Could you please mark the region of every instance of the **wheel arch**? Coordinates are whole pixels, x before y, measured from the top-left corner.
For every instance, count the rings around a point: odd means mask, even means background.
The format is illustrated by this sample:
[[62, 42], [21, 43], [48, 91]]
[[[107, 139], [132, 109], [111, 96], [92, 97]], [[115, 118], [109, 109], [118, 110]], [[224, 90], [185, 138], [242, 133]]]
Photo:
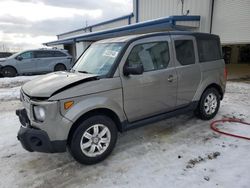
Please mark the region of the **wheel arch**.
[[64, 63], [60, 62], [57, 62], [59, 63], [55, 63], [54, 66], [54, 72], [56, 67], [56, 66], [61, 65], [63, 65], [67, 71], [67, 67]]
[[7, 67], [13, 68], [16, 72], [17, 75], [18, 73], [18, 72], [17, 68], [11, 65], [6, 65], [2, 67], [1, 68], [2, 71], [4, 68], [9, 68]]
[[69, 142], [71, 139], [75, 130], [77, 129], [80, 123], [81, 122], [92, 116], [97, 115], [104, 115], [112, 119], [116, 125], [119, 132], [122, 132], [122, 125], [120, 120], [117, 114], [113, 111], [107, 108], [96, 108], [98, 109], [93, 109], [83, 114], [75, 121], [71, 127], [68, 135], [67, 142], [69, 145]]
[[18, 74], [17, 68], [12, 65], [6, 65], [0, 68], [3, 69], [7, 67], [11, 67], [11, 68], [15, 69], [16, 73]]
[[213, 83], [209, 85], [204, 89], [205, 90], [201, 93], [203, 94], [206, 90], [210, 88], [214, 88], [219, 92], [220, 96], [220, 100], [222, 100], [224, 95], [223, 91], [221, 86], [215, 83]]

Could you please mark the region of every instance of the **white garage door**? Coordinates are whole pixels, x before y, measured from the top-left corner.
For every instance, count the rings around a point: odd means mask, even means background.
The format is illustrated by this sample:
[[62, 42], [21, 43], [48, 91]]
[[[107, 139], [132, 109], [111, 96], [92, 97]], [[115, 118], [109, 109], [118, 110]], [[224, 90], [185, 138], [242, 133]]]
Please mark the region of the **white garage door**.
[[250, 0], [215, 0], [214, 5], [214, 12], [212, 29], [212, 33], [220, 35], [222, 43], [225, 44], [235, 44], [250, 43]]

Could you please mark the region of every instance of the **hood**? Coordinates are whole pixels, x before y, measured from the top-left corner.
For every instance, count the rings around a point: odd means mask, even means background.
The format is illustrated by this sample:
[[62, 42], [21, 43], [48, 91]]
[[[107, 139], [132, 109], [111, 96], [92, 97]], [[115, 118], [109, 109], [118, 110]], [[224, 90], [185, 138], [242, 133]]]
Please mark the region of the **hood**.
[[42, 76], [41, 76], [33, 80], [28, 82], [22, 86], [22, 89], [24, 93], [31, 97], [46, 98], [48, 98], [55, 94], [56, 94], [62, 91], [77, 85], [88, 81], [96, 80], [99, 78], [95, 75], [91, 74], [76, 73], [62, 72], [54, 72], [56, 73], [52, 73]]

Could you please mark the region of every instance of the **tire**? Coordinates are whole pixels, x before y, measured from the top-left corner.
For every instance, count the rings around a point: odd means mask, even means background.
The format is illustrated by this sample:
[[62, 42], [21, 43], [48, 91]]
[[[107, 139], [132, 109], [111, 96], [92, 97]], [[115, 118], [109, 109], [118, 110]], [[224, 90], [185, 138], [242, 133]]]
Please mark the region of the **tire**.
[[17, 74], [17, 72], [15, 68], [8, 66], [6, 68], [5, 66], [2, 70], [2, 73], [3, 77], [15, 77]]
[[65, 71], [66, 69], [65, 65], [61, 64], [57, 64], [54, 69], [54, 71]]
[[[102, 161], [109, 156], [113, 149], [116, 143], [117, 137], [117, 128], [114, 122], [109, 117], [102, 115], [96, 115], [87, 119], [80, 123], [78, 127], [74, 132], [71, 140], [69, 146], [70, 151], [71, 155], [75, 158], [75, 160], [82, 164], [86, 164], [89, 165], [97, 163]], [[99, 135], [96, 135], [97, 131]], [[96, 126], [98, 127], [98, 131], [97, 130]], [[100, 134], [105, 133], [106, 134]]]
[[195, 115], [199, 118], [203, 120], [209, 120], [215, 117], [219, 109], [220, 105], [220, 95], [217, 89], [213, 88], [208, 88], [202, 95], [197, 108], [195, 111]]

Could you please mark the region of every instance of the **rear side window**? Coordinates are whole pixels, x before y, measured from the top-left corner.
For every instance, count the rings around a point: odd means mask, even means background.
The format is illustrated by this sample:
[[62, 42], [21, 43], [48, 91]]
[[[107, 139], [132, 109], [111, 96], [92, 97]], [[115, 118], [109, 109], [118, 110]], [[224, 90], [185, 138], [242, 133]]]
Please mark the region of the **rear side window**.
[[217, 60], [222, 58], [221, 54], [220, 43], [217, 39], [197, 39], [198, 53], [199, 57], [199, 61], [202, 62], [212, 61]]
[[59, 51], [54, 51], [54, 57], [63, 57], [68, 56], [64, 53]]
[[35, 53], [35, 57], [38, 58], [46, 58], [53, 57], [53, 55], [51, 51], [36, 51]]
[[138, 64], [142, 64], [145, 72], [150, 71], [167, 68], [170, 59], [169, 52], [169, 47], [167, 42], [153, 42], [151, 43], [147, 43], [136, 45], [131, 51], [128, 58], [128, 66], [132, 67], [138, 65]]
[[187, 65], [194, 64], [195, 62], [195, 55], [193, 41], [191, 40], [175, 40], [174, 43], [175, 44], [176, 56], [177, 59], [181, 65]]

